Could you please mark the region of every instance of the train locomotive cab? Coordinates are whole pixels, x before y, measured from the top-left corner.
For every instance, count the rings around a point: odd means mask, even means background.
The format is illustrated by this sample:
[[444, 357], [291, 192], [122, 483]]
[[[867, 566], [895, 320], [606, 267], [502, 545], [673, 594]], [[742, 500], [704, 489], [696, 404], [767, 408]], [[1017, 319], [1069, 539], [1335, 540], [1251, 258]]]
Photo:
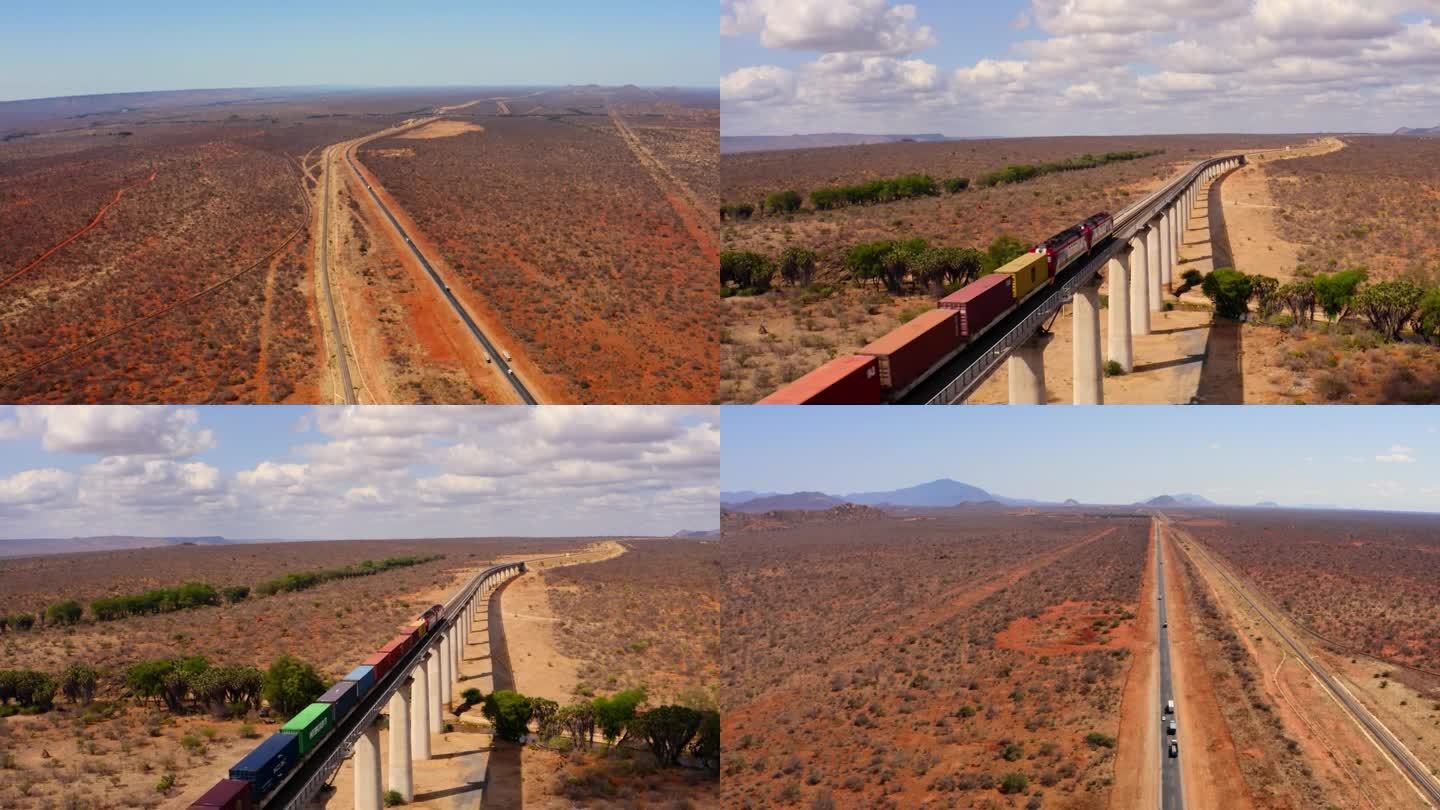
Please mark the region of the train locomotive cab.
[[1107, 212], [1102, 212], [1094, 215], [1082, 222], [1080, 227], [1085, 237], [1088, 249], [1093, 251], [1096, 245], [1102, 242], [1114, 232], [1114, 224], [1113, 217]]
[[1048, 273], [1051, 278], [1055, 277], [1078, 257], [1085, 254], [1088, 249], [1081, 226], [1076, 225], [1049, 238], [1035, 248], [1033, 252], [1047, 255]]

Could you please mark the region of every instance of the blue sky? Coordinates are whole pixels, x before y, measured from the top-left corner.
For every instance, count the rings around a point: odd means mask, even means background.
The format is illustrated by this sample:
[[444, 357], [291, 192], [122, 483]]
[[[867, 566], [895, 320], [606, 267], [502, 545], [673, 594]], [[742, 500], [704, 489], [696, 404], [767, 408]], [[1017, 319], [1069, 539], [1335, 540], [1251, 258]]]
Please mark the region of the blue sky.
[[0, 407], [0, 538], [105, 535], [222, 535], [233, 538], [369, 538], [435, 536], [545, 536], [659, 534], [718, 527], [719, 410], [706, 407], [547, 406], [543, 408], [380, 406], [353, 408], [264, 406], [187, 408], [116, 406]]
[[721, 483], [724, 490], [848, 492], [891, 489], [949, 477], [1006, 496], [1060, 501], [1070, 497], [1087, 503], [1128, 503], [1162, 494], [1193, 492], [1220, 503], [1249, 505], [1266, 499], [1289, 505], [1316, 504], [1365, 508], [1440, 511], [1440, 408], [1392, 406], [1344, 407], [1167, 407], [1113, 406], [1098, 408], [980, 406], [950, 407], [772, 407], [722, 408], [723, 445]]
[[452, 84], [487, 85], [595, 83], [715, 87], [718, 74], [718, 45], [714, 4], [697, 0], [554, 0], [547, 2], [428, 0], [406, 3], [252, 0], [241, 3], [179, 2], [175, 0], [6, 2], [0, 28], [0, 100], [98, 93], [199, 88], [330, 84], [404, 86]]
[[937, 0], [721, 0], [722, 133], [732, 135], [839, 131], [874, 133], [942, 133], [953, 137], [1257, 132], [1388, 132], [1400, 126], [1430, 126], [1440, 119], [1440, 11], [1432, 0], [1329, 1], [1285, 0], [1005, 0], [984, 3]]

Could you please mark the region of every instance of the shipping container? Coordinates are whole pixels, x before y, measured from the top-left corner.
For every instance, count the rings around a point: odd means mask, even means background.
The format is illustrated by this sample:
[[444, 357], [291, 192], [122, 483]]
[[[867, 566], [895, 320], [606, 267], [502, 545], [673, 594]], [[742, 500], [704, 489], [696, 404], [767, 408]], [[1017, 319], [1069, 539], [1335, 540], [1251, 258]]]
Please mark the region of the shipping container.
[[877, 358], [867, 355], [853, 355], [836, 358], [824, 364], [761, 400], [759, 404], [881, 404], [882, 398]]
[[337, 722], [352, 710], [359, 700], [359, 691], [355, 682], [343, 680], [334, 685], [317, 699], [317, 703], [323, 703], [330, 704], [333, 708], [333, 719]]
[[307, 754], [313, 747], [334, 729], [335, 717], [331, 703], [311, 703], [282, 726], [282, 731], [294, 735], [299, 739], [300, 755]]
[[1013, 277], [1012, 292], [1015, 303], [1023, 301], [1035, 290], [1046, 283], [1050, 277], [1047, 258], [1044, 254], [1026, 253], [996, 270], [996, 274]]
[[342, 680], [355, 682], [357, 686], [357, 699], [363, 699], [374, 686], [377, 678], [373, 665], [366, 664], [356, 668], [346, 675]]
[[[1007, 274], [990, 274], [960, 289], [940, 301], [940, 307], [958, 311], [960, 334], [967, 339], [975, 337], [1007, 310], [1014, 305], [1013, 284], [1015, 277]], [[1041, 259], [1040, 265], [1044, 267], [1043, 256], [1031, 253]]]
[[249, 781], [234, 779], [225, 779], [218, 782], [201, 797], [189, 805], [190, 810], [253, 810], [252, 787]]
[[362, 666], [369, 667], [372, 669], [376, 681], [384, 678], [391, 668], [394, 662], [392, 657], [386, 652], [381, 651], [373, 654], [362, 662]]
[[272, 791], [294, 767], [300, 756], [299, 739], [293, 734], [281, 732], [273, 735], [260, 744], [228, 771], [230, 779], [248, 781], [252, 786], [252, 800], [259, 801]]
[[928, 371], [955, 352], [962, 342], [957, 311], [949, 309], [935, 309], [922, 314], [862, 348], [858, 353], [877, 357], [882, 387], [895, 396], [905, 392]]

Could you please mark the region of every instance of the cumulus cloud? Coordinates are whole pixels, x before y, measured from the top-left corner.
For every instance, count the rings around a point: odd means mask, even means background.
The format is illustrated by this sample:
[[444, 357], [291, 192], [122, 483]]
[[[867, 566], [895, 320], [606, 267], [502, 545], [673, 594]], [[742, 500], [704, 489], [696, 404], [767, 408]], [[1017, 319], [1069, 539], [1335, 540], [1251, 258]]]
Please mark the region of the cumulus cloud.
[[[736, 2], [722, 4], [728, 35], [753, 37], [760, 45], [779, 49], [804, 40], [822, 55], [806, 64], [740, 66], [722, 80], [722, 121], [726, 134], [844, 131], [879, 132], [942, 131], [952, 135], [1039, 135], [1118, 132], [1391, 130], [1399, 125], [1431, 124], [1440, 83], [1440, 4], [1429, 0], [1033, 0], [1015, 21], [1034, 38], [982, 48], [979, 57], [955, 65], [938, 46], [895, 37], [909, 48], [857, 47], [855, 38], [779, 35], [777, 31], [828, 31], [819, 20], [830, 20], [838, 30], [885, 30], [885, 11], [899, 9], [876, 1]], [[921, 5], [903, 18], [904, 30], [920, 31], [931, 6]], [[967, 31], [929, 33], [952, 42]]]
[[192, 456], [214, 446], [213, 432], [198, 426], [198, 413], [193, 409], [171, 409], [158, 406], [111, 405], [107, 406], [28, 406], [17, 408], [18, 423], [9, 431], [17, 436], [37, 436], [45, 450], [66, 453], [150, 456], [177, 458]]
[[915, 24], [916, 8], [909, 4], [892, 4], [884, 0], [722, 0], [721, 35], [757, 34], [761, 43], [767, 48], [834, 53], [864, 53], [903, 55], [936, 45], [936, 40], [929, 26]]
[[23, 470], [0, 480], [0, 515], [13, 515], [25, 510], [35, 510], [65, 505], [75, 499], [75, 477], [70, 473], [54, 468]]

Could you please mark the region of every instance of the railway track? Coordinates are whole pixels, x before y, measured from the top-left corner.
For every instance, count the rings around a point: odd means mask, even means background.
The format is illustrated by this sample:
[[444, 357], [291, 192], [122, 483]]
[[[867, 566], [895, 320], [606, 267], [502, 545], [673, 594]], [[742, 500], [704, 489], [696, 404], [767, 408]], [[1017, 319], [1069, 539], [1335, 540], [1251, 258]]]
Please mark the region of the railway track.
[[[1251, 597], [1209, 553], [1199, 542], [1186, 535], [1190, 542], [1189, 546], [1209, 563], [1225, 582], [1256, 612], [1284, 643], [1289, 653], [1304, 664], [1311, 674], [1348, 713], [1351, 717], [1392, 760], [1411, 781], [1421, 795], [1433, 806], [1440, 807], [1440, 784], [1394, 735], [1299, 646], [1272, 616], [1268, 610]], [[1168, 526], [1168, 519], [1161, 519]]]

